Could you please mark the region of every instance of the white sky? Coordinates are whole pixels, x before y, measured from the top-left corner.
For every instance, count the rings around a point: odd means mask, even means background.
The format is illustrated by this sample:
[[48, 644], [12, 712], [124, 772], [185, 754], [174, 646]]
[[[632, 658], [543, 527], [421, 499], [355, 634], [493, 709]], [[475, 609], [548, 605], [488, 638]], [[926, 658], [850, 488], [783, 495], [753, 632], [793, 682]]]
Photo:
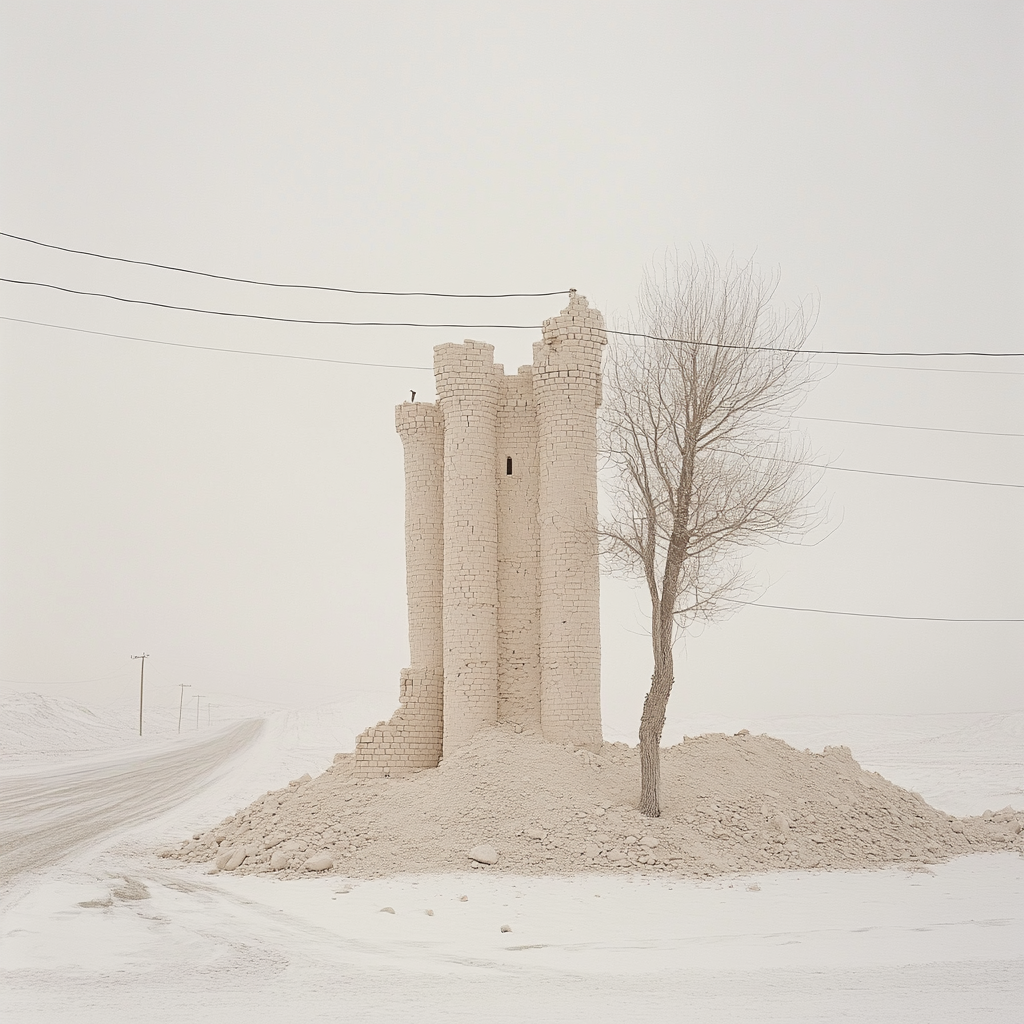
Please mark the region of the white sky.
[[[391, 290], [506, 291], [578, 288], [611, 317], [627, 312], [643, 266], [667, 247], [708, 246], [782, 267], [782, 297], [818, 296], [822, 312], [812, 343], [819, 348], [1024, 350], [1021, 309], [1024, 256], [1024, 10], [1019, 3], [683, 3], [2, 4], [0, 229], [58, 244], [242, 276]], [[143, 649], [152, 701], [176, 704], [178, 682], [220, 701], [229, 693], [285, 703], [316, 703], [362, 692], [389, 714], [406, 660], [402, 459], [392, 409], [412, 388], [431, 399], [432, 374], [175, 349], [0, 321], [2, 502], [0, 684], [86, 700], [131, 700]], [[848, 619], [752, 608], [685, 641], [671, 710], [743, 714], [999, 710], [1021, 707], [1023, 626]], [[814, 547], [772, 549], [757, 558], [771, 603], [907, 615], [1020, 618], [1024, 491], [829, 472], [834, 531]], [[509, 371], [528, 360], [535, 333], [271, 325], [140, 307], [1, 284], [3, 315], [168, 341], [429, 367], [432, 345], [469, 336], [492, 342]], [[298, 317], [532, 324], [557, 312], [565, 300], [441, 301], [282, 293], [62, 255], [0, 238], [2, 274], [174, 303]], [[804, 406], [805, 415], [1024, 434], [1024, 360], [929, 360], [937, 372], [838, 366]], [[1024, 484], [1024, 440], [804, 422], [819, 453], [843, 466]], [[651, 667], [638, 601], [623, 584], [605, 579], [603, 639], [606, 727], [635, 724]]]

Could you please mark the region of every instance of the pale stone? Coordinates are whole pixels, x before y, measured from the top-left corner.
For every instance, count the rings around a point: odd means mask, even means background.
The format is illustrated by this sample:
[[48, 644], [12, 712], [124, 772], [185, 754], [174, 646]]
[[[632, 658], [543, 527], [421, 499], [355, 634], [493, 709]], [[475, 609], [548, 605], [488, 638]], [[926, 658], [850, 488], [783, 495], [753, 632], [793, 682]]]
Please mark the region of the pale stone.
[[319, 854], [311, 857], [306, 860], [303, 865], [303, 870], [318, 872], [330, 870], [334, 867], [334, 862], [332, 857], [327, 854]]
[[277, 850], [271, 855], [270, 864], [272, 870], [279, 871], [287, 868], [290, 862], [290, 858], [289, 854], [281, 850]]
[[247, 859], [247, 851], [243, 846], [230, 851], [224, 864], [222, 870], [233, 870], [240, 866]]
[[499, 857], [498, 851], [491, 844], [481, 844], [471, 849], [467, 855], [470, 860], [479, 863], [489, 865], [497, 864]]

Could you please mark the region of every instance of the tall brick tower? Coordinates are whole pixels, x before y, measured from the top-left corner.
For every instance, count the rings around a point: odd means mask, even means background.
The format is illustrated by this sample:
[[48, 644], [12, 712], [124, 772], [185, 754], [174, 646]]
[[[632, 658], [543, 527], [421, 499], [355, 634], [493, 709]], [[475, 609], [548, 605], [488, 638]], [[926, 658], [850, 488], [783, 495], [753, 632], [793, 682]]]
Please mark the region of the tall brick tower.
[[600, 653], [596, 413], [601, 400], [601, 353], [606, 341], [602, 314], [588, 308], [586, 300], [576, 295], [562, 314], [545, 322], [542, 341], [534, 344], [533, 385], [538, 433], [540, 557], [539, 587], [540, 597], [541, 716], [543, 734], [550, 740], [584, 745], [602, 742], [600, 699]]
[[606, 340], [602, 315], [574, 292], [565, 311], [544, 323], [542, 340], [534, 344], [534, 362], [511, 377], [493, 359], [493, 346], [473, 341], [435, 347], [436, 404], [405, 403], [396, 409], [396, 425], [405, 447], [407, 579], [411, 665], [402, 672], [400, 707], [389, 721], [367, 729], [357, 740], [356, 764], [368, 776], [436, 765], [441, 755], [460, 748], [481, 728], [505, 721], [540, 731], [552, 741], [592, 747], [601, 743], [600, 686], [599, 575], [597, 533], [596, 412], [601, 399], [601, 353]]

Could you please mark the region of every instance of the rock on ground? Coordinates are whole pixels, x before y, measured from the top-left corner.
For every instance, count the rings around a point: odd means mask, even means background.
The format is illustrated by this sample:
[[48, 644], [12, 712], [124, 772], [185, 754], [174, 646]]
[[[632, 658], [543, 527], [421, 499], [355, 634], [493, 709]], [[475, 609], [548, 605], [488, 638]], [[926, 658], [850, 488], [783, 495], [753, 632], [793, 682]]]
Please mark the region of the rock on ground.
[[488, 865], [494, 865], [498, 863], [499, 857], [497, 850], [492, 846], [488, 844], [482, 844], [474, 847], [468, 852], [468, 856], [471, 861]]

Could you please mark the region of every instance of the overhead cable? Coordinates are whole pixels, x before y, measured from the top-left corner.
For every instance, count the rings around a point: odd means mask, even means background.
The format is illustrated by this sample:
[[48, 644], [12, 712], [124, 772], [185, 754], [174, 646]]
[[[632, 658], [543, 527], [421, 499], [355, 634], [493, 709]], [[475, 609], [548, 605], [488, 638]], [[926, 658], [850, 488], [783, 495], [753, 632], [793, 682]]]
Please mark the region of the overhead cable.
[[[33, 287], [39, 287], [82, 296], [103, 298], [123, 303], [198, 313], [208, 315], [274, 322], [329, 326], [392, 327], [458, 329], [542, 330], [541, 324], [480, 324], [328, 320], [272, 316], [263, 314], [217, 310], [133, 298], [107, 293], [75, 289], [46, 282], [0, 277], [0, 282]], [[631, 337], [711, 348], [751, 351], [767, 351], [783, 354], [798, 354], [812, 357], [828, 355], [912, 358], [971, 357], [1005, 358], [1024, 357], [1024, 352], [958, 351], [904, 351], [812, 349], [745, 345], [669, 338], [638, 332], [629, 332], [606, 328], [605, 333], [618, 336]]]
[[0, 277], [0, 281], [13, 284], [45, 288], [71, 294], [109, 299], [118, 302], [232, 318], [248, 319], [273, 322], [331, 326], [435, 328], [534, 330], [540, 329], [540, 325], [474, 324], [363, 321], [325, 320], [283, 317], [241, 312], [215, 310], [132, 298], [106, 293], [74, 289], [45, 282]]
[[74, 332], [141, 342], [156, 345], [226, 353], [259, 356], [273, 358], [330, 363], [342, 365], [408, 369], [413, 370], [432, 371], [433, 367], [399, 364], [388, 364], [346, 360], [253, 350], [243, 350], [166, 341], [85, 329], [4, 316], [0, 316], [0, 320], [29, 324]]
[[569, 294], [569, 289], [539, 292], [481, 293], [451, 293], [420, 291], [390, 291], [348, 288], [300, 283], [284, 283], [238, 277], [147, 261], [115, 256], [46, 243], [39, 240], [0, 231], [0, 236], [6, 237], [45, 248], [115, 262], [144, 266], [213, 279], [283, 289], [297, 289], [349, 294], [397, 297], [429, 297], [487, 299], [529, 297], [547, 297]]
[[1024, 433], [983, 431], [915, 425], [885, 423], [873, 421], [864, 421], [812, 416], [795, 415], [791, 418], [800, 420], [883, 427], [887, 428], [938, 432], [999, 437], [1024, 437]]
[[1024, 623], [1024, 618], [970, 618], [896, 615], [890, 614], [857, 612], [827, 609], [769, 604], [758, 601], [746, 601], [730, 598], [725, 598], [732, 603], [769, 609], [839, 616], [907, 621], [918, 621], [960, 623]]
[[[244, 350], [161, 340], [86, 329], [0, 315], [0, 320], [80, 333], [163, 346], [215, 352], [304, 361], [312, 361], [342, 365], [429, 371], [434, 369], [429, 366], [406, 364], [391, 364], [337, 359], [255, 350]], [[800, 419], [842, 423], [853, 423], [909, 429], [942, 430], [947, 428], [938, 428], [876, 423], [815, 417], [795, 416]], [[974, 431], [954, 431], [960, 433], [970, 433], [1014, 437], [1024, 435]], [[877, 471], [851, 469], [847, 471], [872, 473]], [[922, 479], [942, 480], [946, 478], [928, 477], [918, 477]], [[818, 468], [839, 468], [803, 463]], [[955, 480], [964, 483], [981, 483], [976, 481]], [[1010, 484], [992, 484], [996, 486], [1021, 486]], [[773, 458], [765, 456], [755, 456], [759, 458]]]
[[630, 332], [606, 328], [606, 333], [618, 336], [640, 338], [657, 341], [722, 349], [753, 351], [768, 351], [783, 354], [797, 354], [811, 356], [823, 355], [918, 358], [957, 357], [982, 357], [991, 358], [1024, 357], [1024, 352], [969, 351], [965, 350], [937, 351], [900, 351], [811, 349], [800, 347], [760, 346], [698, 341], [694, 339], [687, 339], [658, 336], [641, 332]]
[[949, 478], [933, 476], [870, 470], [864, 469], [807, 463], [806, 465], [832, 471], [902, 478], [983, 486], [1019, 489], [1024, 489], [1024, 484], [1001, 482], [982, 481], [958, 478]]
[[706, 448], [705, 451], [742, 458], [774, 462], [780, 462], [828, 471], [942, 482], [1015, 489], [1024, 489], [1024, 484], [1004, 482], [981, 481], [962, 478], [951, 478], [865, 469], [822, 464], [753, 453], [730, 451], [726, 449]]
[[1024, 371], [978, 369], [958, 367], [902, 366], [895, 366], [866, 363], [856, 363], [837, 360], [833, 365], [851, 367], [861, 369], [909, 371], [911, 372], [946, 373], [992, 375], [1007, 375], [1024, 376]]

